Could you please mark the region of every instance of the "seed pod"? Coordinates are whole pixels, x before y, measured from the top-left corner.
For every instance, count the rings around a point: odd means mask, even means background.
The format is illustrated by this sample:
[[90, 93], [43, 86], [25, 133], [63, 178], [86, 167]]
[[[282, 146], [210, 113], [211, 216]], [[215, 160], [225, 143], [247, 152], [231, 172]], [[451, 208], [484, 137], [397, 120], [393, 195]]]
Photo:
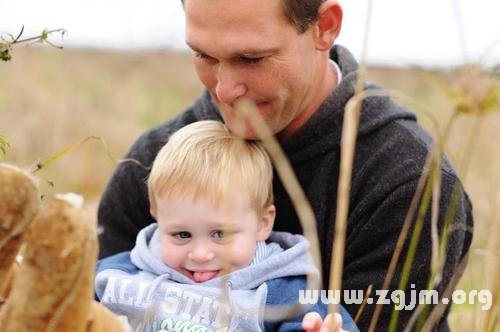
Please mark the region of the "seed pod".
[[36, 215], [28, 232], [26, 240], [26, 249], [21, 267], [15, 279], [10, 296], [0, 312], [0, 325], [3, 331], [9, 332], [38, 331], [85, 331], [93, 296], [93, 278], [95, 261], [97, 256], [97, 243], [95, 226], [90, 224], [84, 217], [81, 211], [65, 199], [56, 197]]
[[6, 164], [0, 163], [0, 301], [7, 296], [8, 291], [10, 287], [10, 281], [15, 264], [14, 261], [24, 240], [26, 230], [40, 206], [39, 193], [36, 180], [28, 173], [16, 167]]
[[132, 332], [132, 328], [130, 326], [126, 317], [122, 316], [119, 317], [114, 314], [105, 307], [99, 303], [94, 301], [91, 310], [90, 315], [87, 321], [87, 328], [86, 332]]

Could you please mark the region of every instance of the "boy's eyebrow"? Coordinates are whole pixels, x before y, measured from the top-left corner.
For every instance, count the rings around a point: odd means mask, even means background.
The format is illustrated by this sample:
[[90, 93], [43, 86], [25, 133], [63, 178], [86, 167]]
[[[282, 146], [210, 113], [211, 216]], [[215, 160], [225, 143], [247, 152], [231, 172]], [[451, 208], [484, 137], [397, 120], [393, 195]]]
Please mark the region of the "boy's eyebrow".
[[187, 228], [180, 223], [168, 223], [168, 226], [165, 226], [162, 222], [161, 226], [159, 223], [159, 228], [162, 229], [169, 228], [167, 229], [175, 231], [180, 230]]
[[[254, 56], [259, 56], [276, 53], [277, 52], [279, 48], [277, 47], [271, 47], [269, 48], [257, 49], [253, 48], [249, 48], [240, 50], [236, 52], [233, 52], [229, 58], [243, 57]], [[209, 55], [208, 53], [202, 50], [186, 41], [186, 44], [194, 51], [198, 53]]]

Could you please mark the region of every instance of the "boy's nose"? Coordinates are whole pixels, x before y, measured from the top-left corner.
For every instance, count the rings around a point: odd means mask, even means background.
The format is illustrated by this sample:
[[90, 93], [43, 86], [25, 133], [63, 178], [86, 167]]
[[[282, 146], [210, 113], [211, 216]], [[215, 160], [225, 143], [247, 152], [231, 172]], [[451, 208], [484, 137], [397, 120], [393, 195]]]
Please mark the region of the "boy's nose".
[[213, 260], [215, 256], [215, 254], [205, 246], [198, 246], [188, 253], [188, 258], [191, 260], [198, 263], [204, 263]]

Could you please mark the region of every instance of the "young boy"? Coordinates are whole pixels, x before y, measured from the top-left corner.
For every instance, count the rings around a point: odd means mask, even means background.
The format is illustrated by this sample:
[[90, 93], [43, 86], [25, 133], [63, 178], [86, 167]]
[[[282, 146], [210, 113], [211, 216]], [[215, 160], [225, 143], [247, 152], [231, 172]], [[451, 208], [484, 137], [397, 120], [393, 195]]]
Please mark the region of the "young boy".
[[[307, 289], [307, 274], [319, 277], [308, 253], [308, 243], [303, 236], [272, 231], [276, 211], [273, 204], [272, 181], [272, 165], [264, 148], [257, 141], [245, 141], [231, 134], [222, 123], [214, 121], [200, 121], [184, 127], [171, 136], [154, 161], [148, 182], [150, 210], [157, 223], [146, 227], [138, 234], [136, 244], [132, 251], [109, 257], [98, 262], [95, 284], [96, 293], [102, 303], [115, 313], [127, 316], [134, 330], [201, 331], [301, 331], [318, 331], [334, 318], [340, 324], [340, 316], [336, 315], [323, 322], [327, 309], [321, 301], [284, 318], [268, 319], [270, 308], [290, 308], [299, 303], [299, 290]], [[341, 308], [343, 329], [358, 330], [345, 309]]]

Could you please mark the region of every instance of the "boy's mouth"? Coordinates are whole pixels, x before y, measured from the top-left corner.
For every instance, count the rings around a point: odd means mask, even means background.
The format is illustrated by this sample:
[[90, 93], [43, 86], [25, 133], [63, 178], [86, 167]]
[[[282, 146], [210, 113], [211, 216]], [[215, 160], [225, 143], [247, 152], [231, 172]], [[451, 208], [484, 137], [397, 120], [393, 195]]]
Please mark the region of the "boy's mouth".
[[190, 278], [196, 282], [204, 282], [210, 280], [214, 278], [219, 274], [219, 270], [211, 271], [194, 271], [186, 270], [189, 274]]

